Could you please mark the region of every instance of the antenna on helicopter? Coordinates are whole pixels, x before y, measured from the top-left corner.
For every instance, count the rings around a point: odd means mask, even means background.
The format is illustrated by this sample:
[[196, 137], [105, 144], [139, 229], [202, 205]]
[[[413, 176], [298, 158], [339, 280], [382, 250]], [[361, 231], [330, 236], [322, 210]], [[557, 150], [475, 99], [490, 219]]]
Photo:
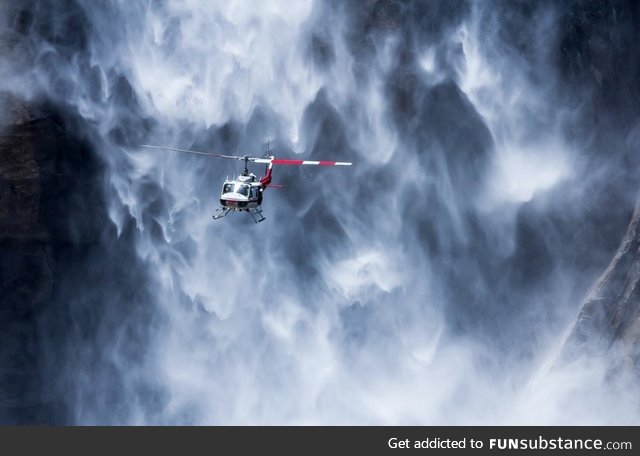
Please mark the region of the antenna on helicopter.
[[249, 175], [248, 166], [249, 157], [250, 156], [246, 155], [243, 157], [244, 163], [244, 169], [242, 173], [243, 176], [247, 176]]

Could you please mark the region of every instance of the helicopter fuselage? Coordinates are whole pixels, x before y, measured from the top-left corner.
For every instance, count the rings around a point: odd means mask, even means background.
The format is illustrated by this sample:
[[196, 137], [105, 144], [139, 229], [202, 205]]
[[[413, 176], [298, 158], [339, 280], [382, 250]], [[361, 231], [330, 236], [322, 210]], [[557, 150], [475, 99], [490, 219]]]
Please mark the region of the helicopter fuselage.
[[227, 180], [223, 183], [220, 199], [220, 204], [225, 208], [239, 211], [243, 211], [260, 207], [262, 203], [264, 188], [263, 184], [257, 180], [254, 174], [240, 175], [236, 180]]
[[222, 187], [220, 198], [221, 207], [213, 217], [215, 219], [222, 218], [232, 211], [247, 212], [250, 214], [256, 223], [260, 222], [264, 220], [261, 207], [263, 199], [263, 193], [266, 188], [270, 186], [280, 186], [271, 184], [272, 170], [273, 165], [271, 161], [275, 157], [269, 157], [269, 161], [266, 168], [266, 174], [258, 180], [254, 173], [249, 173], [246, 165], [248, 160], [245, 160], [245, 168], [242, 174], [235, 179], [226, 179]]

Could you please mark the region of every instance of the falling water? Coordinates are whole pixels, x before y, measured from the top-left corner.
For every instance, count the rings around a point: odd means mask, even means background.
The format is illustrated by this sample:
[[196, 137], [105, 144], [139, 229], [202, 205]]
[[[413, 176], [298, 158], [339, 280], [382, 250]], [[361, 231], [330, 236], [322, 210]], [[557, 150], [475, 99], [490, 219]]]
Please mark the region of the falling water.
[[[572, 81], [566, 22], [573, 9], [548, 2], [244, 1], [184, 1], [39, 2], [4, 8], [8, 28], [21, 32], [13, 66], [3, 64], [1, 88], [29, 101], [46, 99], [64, 111], [103, 165], [98, 185], [105, 199], [104, 224], [100, 245], [74, 269], [67, 272], [43, 326], [64, 328], [44, 335], [50, 396], [66, 405], [62, 422], [146, 424], [577, 424], [637, 422], [637, 396], [606, 380], [598, 359], [570, 369], [549, 369], [591, 283], [608, 262], [624, 232], [633, 203], [638, 168], [624, 166], [638, 140], [620, 140], [606, 108], [597, 124], [592, 115], [600, 109], [597, 84]], [[256, 224], [244, 213], [213, 222], [222, 180], [241, 171], [235, 162], [139, 148], [142, 143], [234, 154], [264, 155], [268, 141], [278, 157], [354, 161], [352, 168], [275, 168], [274, 180], [286, 188], [265, 193], [265, 222]]]

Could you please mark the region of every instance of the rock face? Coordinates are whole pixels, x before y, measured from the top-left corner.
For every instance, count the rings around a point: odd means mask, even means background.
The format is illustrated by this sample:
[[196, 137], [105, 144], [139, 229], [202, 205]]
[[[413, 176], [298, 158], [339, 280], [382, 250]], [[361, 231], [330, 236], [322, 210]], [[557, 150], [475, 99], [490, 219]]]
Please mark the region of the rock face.
[[40, 318], [44, 310], [50, 305], [59, 275], [57, 259], [64, 251], [96, 242], [98, 232], [87, 226], [71, 229], [70, 221], [75, 210], [92, 211], [101, 206], [97, 191], [90, 190], [96, 185], [95, 158], [85, 150], [80, 142], [69, 134], [62, 119], [53, 108], [45, 106], [30, 106], [7, 94], [1, 94], [0, 100], [4, 108], [0, 120], [0, 259], [0, 358], [0, 423], [53, 423], [59, 415], [55, 401], [45, 395], [49, 382], [42, 368], [42, 346]]
[[19, 415], [18, 421], [40, 421], [40, 390], [42, 380], [39, 376], [38, 341], [36, 326], [38, 312], [51, 296], [53, 281], [53, 272], [51, 268], [51, 251], [46, 247], [49, 236], [41, 218], [40, 205], [45, 175], [52, 175], [51, 162], [36, 156], [39, 151], [35, 144], [38, 127], [48, 123], [47, 119], [33, 116], [25, 105], [6, 95], [2, 99], [7, 108], [3, 114], [0, 139], [0, 258], [0, 320], [2, 324], [0, 351], [0, 364], [2, 368], [0, 383], [2, 398], [0, 405], [0, 423], [14, 422]]
[[635, 210], [627, 232], [618, 251], [610, 264], [596, 283], [579, 315], [578, 320], [565, 346], [562, 356], [562, 361], [570, 361], [579, 356], [606, 356], [611, 362], [612, 370], [630, 370], [640, 378], [640, 200]]

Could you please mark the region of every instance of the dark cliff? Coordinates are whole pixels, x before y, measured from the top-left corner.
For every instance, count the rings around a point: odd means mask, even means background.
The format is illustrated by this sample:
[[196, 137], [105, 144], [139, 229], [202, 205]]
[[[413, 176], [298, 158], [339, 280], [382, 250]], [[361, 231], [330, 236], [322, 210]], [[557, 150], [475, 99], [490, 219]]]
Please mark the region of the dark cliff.
[[[0, 258], [0, 308], [2, 325], [0, 349], [0, 386], [2, 401], [0, 405], [0, 422], [51, 422], [57, 405], [48, 395], [51, 379], [45, 377], [42, 361], [42, 335], [40, 322], [43, 311], [50, 306], [61, 274], [60, 257], [66, 252], [86, 248], [98, 241], [98, 222], [105, 213], [99, 190], [99, 164], [86, 146], [69, 132], [61, 115], [51, 106], [25, 103], [7, 94], [2, 94], [2, 103], [5, 107], [0, 125]], [[95, 215], [83, 224], [76, 223], [78, 212]]]
[[[127, 357], [133, 362], [140, 362], [147, 350], [146, 334], [130, 330], [131, 321], [139, 317], [151, 324], [160, 317], [150, 314], [150, 300], [146, 294], [147, 278], [142, 271], [134, 249], [135, 223], [128, 223], [119, 235], [108, 217], [104, 164], [79, 132], [84, 129], [76, 114], [62, 107], [44, 103], [26, 103], [6, 94], [2, 98], [6, 108], [0, 127], [0, 309], [2, 324], [0, 350], [0, 424], [71, 424], [77, 419], [73, 397], [77, 388], [73, 374], [78, 365], [94, 365], [94, 402], [111, 406], [123, 401], [126, 388], [121, 382], [121, 374], [111, 364], [106, 341], [117, 336], [127, 347]], [[150, 401], [156, 401], [155, 396], [149, 391]]]

